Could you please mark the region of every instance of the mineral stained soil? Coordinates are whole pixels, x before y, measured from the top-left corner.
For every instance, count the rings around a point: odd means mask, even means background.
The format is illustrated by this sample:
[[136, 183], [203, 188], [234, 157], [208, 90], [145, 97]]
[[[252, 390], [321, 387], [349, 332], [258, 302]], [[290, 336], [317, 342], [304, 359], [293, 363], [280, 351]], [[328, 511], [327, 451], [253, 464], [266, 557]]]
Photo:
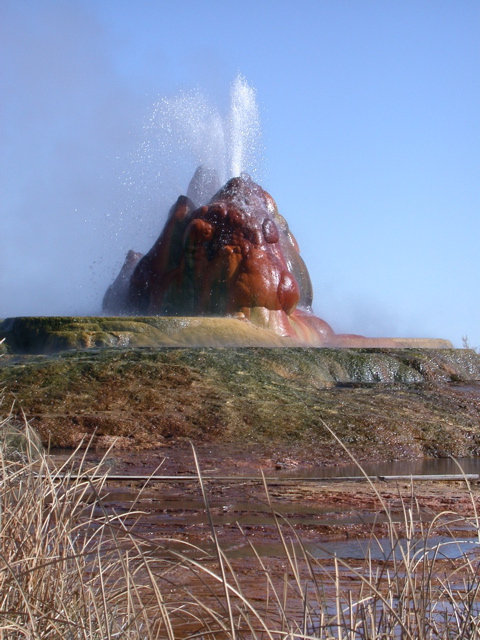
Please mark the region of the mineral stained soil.
[[7, 391], [7, 398], [15, 398], [14, 410], [21, 420], [23, 411], [46, 444], [55, 447], [73, 447], [93, 437], [94, 447], [114, 446], [128, 451], [162, 448], [190, 440], [200, 444], [240, 444], [269, 455], [277, 446], [303, 464], [338, 463], [349, 459], [326, 428], [326, 424], [359, 460], [394, 460], [433, 456], [476, 456], [480, 451], [480, 398], [475, 380], [480, 379], [480, 355], [470, 350], [400, 350], [216, 348], [137, 349], [92, 349], [34, 356], [7, 354], [0, 360], [0, 382]]
[[[474, 548], [476, 529], [474, 504], [480, 508], [480, 486], [473, 481], [468, 489], [463, 481], [428, 482], [396, 481], [333, 481], [329, 479], [313, 482], [300, 479], [287, 482], [275, 479], [275, 475], [301, 476], [298, 461], [285, 447], [272, 448], [268, 453], [258, 447], [224, 444], [199, 444], [194, 447], [202, 475], [206, 478], [241, 476], [240, 481], [204, 480], [208, 503], [218, 541], [245, 593], [257, 605], [266, 602], [268, 590], [267, 580], [271, 580], [279, 591], [294, 579], [279, 532], [280, 527], [290, 553], [295, 553], [302, 581], [310, 581], [309, 570], [303, 558], [302, 547], [321, 562], [312, 570], [325, 578], [324, 590], [327, 598], [332, 598], [333, 553], [352, 566], [361, 566], [372, 533], [382, 541], [388, 540], [386, 512], [394, 519], [399, 536], [405, 536], [405, 514], [411, 508], [417, 534], [442, 512], [431, 535], [449, 537], [453, 535], [467, 541], [467, 546]], [[184, 442], [176, 446], [138, 452], [89, 450], [85, 455], [84, 468], [99, 468], [113, 475], [174, 476], [167, 481], [141, 480], [107, 481], [102, 493], [106, 512], [124, 515], [126, 524], [162, 558], [170, 557], [165, 549], [183, 554], [218, 572], [212, 533], [197, 476], [192, 446]], [[185, 588], [213, 606], [223, 594], [218, 582], [175, 561], [165, 575], [166, 599], [177, 599]], [[345, 567], [339, 577], [344, 588], [354, 590], [360, 586]], [[386, 556], [372, 557], [373, 566], [391, 567], [387, 544]], [[59, 450], [52, 452], [52, 464], [61, 464], [72, 452]], [[294, 616], [301, 616], [302, 602], [289, 598], [288, 603]], [[437, 569], [454, 569], [453, 560], [439, 560]], [[193, 476], [190, 481], [174, 481], [177, 476]], [[260, 477], [261, 471], [266, 475], [267, 491]]]
[[[315, 481], [302, 479], [302, 470], [287, 450], [278, 447], [268, 452], [232, 444], [208, 445], [201, 444], [194, 447], [201, 473], [205, 478], [208, 500], [220, 540], [229, 548], [241, 547], [246, 543], [238, 525], [265, 544], [279, 543], [272, 511], [277, 511], [295, 526], [303, 540], [314, 542], [341, 540], [370, 535], [375, 522], [376, 531], [384, 530], [385, 514], [379, 516], [385, 508], [397, 515], [402, 514], [404, 505], [411, 507], [418, 516], [428, 521], [436, 514], [453, 510], [464, 515], [473, 515], [473, 500], [480, 501], [480, 484], [476, 481], [470, 482], [470, 491], [464, 481], [413, 481], [407, 476], [403, 480], [383, 481], [377, 478], [370, 484], [360, 476], [357, 480], [320, 479]], [[169, 480], [107, 480], [106, 502], [115, 508], [125, 510], [141, 491], [136, 507], [142, 511], [139, 525], [143, 532], [153, 531], [158, 535], [201, 544], [207, 542], [211, 535], [198, 479], [192, 445], [183, 445], [135, 453], [115, 450], [105, 451], [88, 450], [85, 456], [85, 466], [90, 469], [100, 465], [101, 470], [115, 476], [167, 476]], [[51, 452], [52, 463], [62, 464], [73, 452], [66, 450], [55, 450]], [[191, 475], [191, 481], [182, 479]], [[182, 476], [177, 482], [174, 476]]]

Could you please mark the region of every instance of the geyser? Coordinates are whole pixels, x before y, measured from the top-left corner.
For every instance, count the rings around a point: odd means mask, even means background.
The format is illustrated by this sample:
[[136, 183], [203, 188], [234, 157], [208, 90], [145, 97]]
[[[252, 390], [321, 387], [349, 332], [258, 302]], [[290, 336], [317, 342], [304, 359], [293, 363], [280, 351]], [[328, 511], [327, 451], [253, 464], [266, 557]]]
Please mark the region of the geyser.
[[[258, 147], [259, 121], [254, 92], [239, 76], [233, 84], [229, 117], [225, 121], [199, 97], [197, 111], [192, 96], [175, 101], [162, 101], [157, 107], [154, 122], [170, 141], [160, 146], [172, 153], [172, 135], [181, 141], [176, 151], [182, 151], [190, 139], [194, 158], [202, 161], [196, 170], [185, 195], [179, 195], [169, 212], [164, 228], [150, 250], [144, 255], [133, 250], [129, 251], [119, 274], [104, 296], [103, 312], [108, 315], [219, 317], [233, 317], [304, 345], [317, 346], [387, 347], [420, 345], [418, 341], [406, 339], [367, 338], [355, 335], [339, 335], [323, 320], [314, 315], [312, 309], [312, 287], [309, 274], [294, 237], [271, 196], [243, 170], [250, 165]], [[446, 341], [423, 341], [422, 346], [450, 346]], [[170, 160], [181, 166], [181, 160], [170, 156]]]
[[[131, 166], [123, 169], [124, 182], [132, 202], [125, 201], [126, 209], [122, 217], [125, 224], [141, 221], [152, 225], [151, 213], [165, 213], [180, 193], [184, 193], [196, 167], [201, 166], [215, 174], [218, 183], [203, 200], [202, 205], [230, 178], [247, 171], [257, 182], [262, 182], [262, 152], [260, 118], [254, 90], [240, 74], [231, 85], [230, 102], [224, 113], [200, 90], [181, 91], [177, 95], [161, 97], [153, 106], [151, 112], [145, 120], [143, 134], [139, 144], [131, 159]], [[140, 230], [129, 229], [130, 234]]]

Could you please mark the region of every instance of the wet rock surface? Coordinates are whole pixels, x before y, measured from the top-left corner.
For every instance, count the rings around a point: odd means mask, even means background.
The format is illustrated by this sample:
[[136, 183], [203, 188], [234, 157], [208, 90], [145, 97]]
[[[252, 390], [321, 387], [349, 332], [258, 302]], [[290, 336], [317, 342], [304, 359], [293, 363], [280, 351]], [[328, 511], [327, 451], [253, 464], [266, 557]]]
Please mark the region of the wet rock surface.
[[103, 308], [107, 314], [178, 316], [226, 316], [240, 314], [255, 325], [281, 336], [302, 340], [309, 344], [319, 345], [330, 341], [334, 334], [328, 324], [313, 315], [311, 307], [313, 295], [310, 278], [296, 241], [283, 217], [279, 214], [273, 198], [246, 174], [231, 179], [208, 200], [204, 200], [213, 184], [212, 178], [199, 166], [188, 190], [189, 196], [180, 196], [169, 212], [163, 231], [145, 256], [129, 251], [119, 276], [104, 295]]
[[5, 338], [4, 352], [24, 354], [49, 354], [67, 350], [108, 348], [179, 347], [234, 347], [243, 346], [276, 347], [303, 346], [303, 342], [284, 337], [254, 325], [244, 319], [226, 318], [144, 316], [146, 317], [19, 317], [6, 319], [0, 326], [0, 338]]

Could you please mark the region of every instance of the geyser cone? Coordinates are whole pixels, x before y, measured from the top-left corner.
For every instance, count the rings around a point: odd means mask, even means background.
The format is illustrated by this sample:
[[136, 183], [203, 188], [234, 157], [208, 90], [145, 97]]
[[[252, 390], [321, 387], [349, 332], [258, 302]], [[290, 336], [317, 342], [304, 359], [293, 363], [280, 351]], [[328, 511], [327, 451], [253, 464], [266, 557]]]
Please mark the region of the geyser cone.
[[[274, 199], [247, 175], [243, 173], [241, 177], [231, 179], [203, 206], [195, 207], [192, 197], [180, 196], [171, 209], [163, 231], [149, 252], [132, 268], [132, 256], [138, 258], [138, 254], [130, 252], [120, 275], [104, 299], [104, 312], [120, 311], [124, 313], [166, 315], [222, 315], [242, 312], [248, 317], [252, 308], [260, 307], [273, 311], [281, 310], [288, 315], [294, 311], [301, 298], [311, 301], [311, 284], [301, 293], [297, 279], [291, 269], [300, 266], [306, 272], [303, 262], [299, 256], [296, 243], [285, 222], [278, 214]], [[199, 167], [189, 186], [188, 193], [200, 202], [216, 180], [215, 174]], [[124, 286], [128, 277], [129, 287]]]

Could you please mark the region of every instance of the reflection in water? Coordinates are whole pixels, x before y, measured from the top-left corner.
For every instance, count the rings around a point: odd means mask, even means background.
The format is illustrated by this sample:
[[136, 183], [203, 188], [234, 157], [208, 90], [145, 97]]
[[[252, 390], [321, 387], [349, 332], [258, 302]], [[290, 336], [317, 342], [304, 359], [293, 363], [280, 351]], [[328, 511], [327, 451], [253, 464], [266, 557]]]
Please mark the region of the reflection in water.
[[388, 539], [353, 540], [329, 542], [322, 545], [311, 545], [310, 552], [315, 557], [319, 559], [327, 559], [335, 555], [341, 558], [362, 560], [368, 557], [376, 561], [382, 560], [387, 561], [395, 559], [400, 560], [406, 556], [420, 560], [426, 553], [430, 558], [445, 559], [456, 559], [468, 554], [478, 552], [480, 546], [477, 539], [456, 539], [445, 536], [434, 536], [427, 540], [418, 540], [412, 544], [403, 539], [398, 540], [393, 547]]
[[[366, 474], [371, 476], [398, 475], [437, 475], [458, 474], [462, 471], [452, 458], [424, 458], [420, 459], [399, 461], [388, 461], [370, 464], [365, 462], [360, 463]], [[363, 475], [358, 466], [352, 463], [333, 467], [312, 467], [304, 468], [300, 467], [278, 474], [283, 477], [316, 478], [359, 476]], [[473, 458], [456, 458], [464, 473], [471, 474], [480, 474], [480, 457]], [[449, 385], [457, 390], [476, 395], [480, 398], [480, 382], [472, 381], [468, 383], [453, 383]]]
[[[362, 468], [367, 474], [372, 476], [393, 475], [432, 475], [457, 474], [462, 473], [455, 461], [450, 458], [426, 458], [420, 459], [392, 462], [368, 463], [362, 462]], [[319, 467], [297, 468], [281, 473], [281, 477], [317, 478], [361, 476], [362, 472], [354, 463], [332, 467]], [[480, 457], [474, 458], [458, 458], [458, 462], [465, 473], [480, 474]]]
[[[426, 545], [425, 540], [418, 540], [414, 543], [401, 539], [397, 541], [393, 548], [389, 539], [354, 539], [343, 541], [328, 541], [321, 544], [303, 543], [303, 548], [313, 557], [320, 560], [329, 560], [335, 556], [347, 560], [363, 560], [369, 557], [373, 561], [391, 561], [395, 558], [400, 561], [407, 556], [418, 561], [427, 553], [430, 559], [456, 559], [466, 555], [480, 552], [480, 545], [477, 539], [456, 539], [445, 536], [434, 536], [429, 538]], [[284, 551], [281, 543], [272, 543], [268, 544], [255, 543], [255, 552], [262, 557], [273, 556], [281, 557]], [[227, 554], [230, 558], [247, 557], [253, 557], [254, 553], [249, 545], [227, 550]], [[302, 551], [299, 545], [295, 551], [301, 555]]]

